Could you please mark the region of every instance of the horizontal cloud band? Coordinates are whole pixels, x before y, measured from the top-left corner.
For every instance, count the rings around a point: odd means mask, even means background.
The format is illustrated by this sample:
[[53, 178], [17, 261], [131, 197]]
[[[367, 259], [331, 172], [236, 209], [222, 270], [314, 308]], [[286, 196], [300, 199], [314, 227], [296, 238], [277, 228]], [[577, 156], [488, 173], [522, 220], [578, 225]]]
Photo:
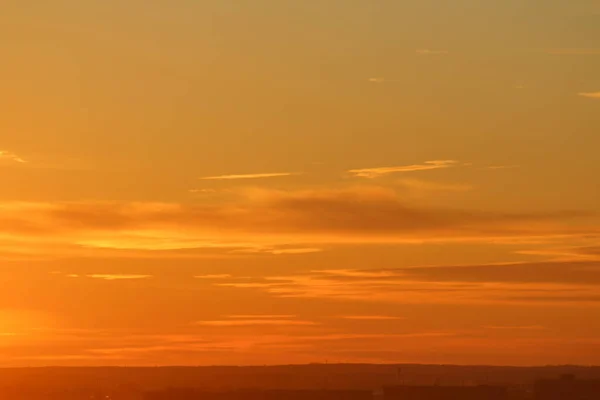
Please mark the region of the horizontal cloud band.
[[[92, 248], [162, 250], [200, 248], [257, 247], [314, 243], [415, 243], [431, 241], [465, 241], [530, 239], [597, 234], [597, 228], [572, 223], [572, 219], [586, 214], [575, 212], [538, 213], [502, 213], [419, 207], [405, 203], [393, 190], [374, 186], [364, 186], [347, 189], [333, 190], [282, 191], [260, 190], [241, 192], [237, 200], [220, 203], [173, 204], [157, 203], [0, 203], [0, 235], [12, 248], [33, 247], [40, 243]], [[274, 254], [305, 253], [309, 250], [293, 250], [269, 251]]]

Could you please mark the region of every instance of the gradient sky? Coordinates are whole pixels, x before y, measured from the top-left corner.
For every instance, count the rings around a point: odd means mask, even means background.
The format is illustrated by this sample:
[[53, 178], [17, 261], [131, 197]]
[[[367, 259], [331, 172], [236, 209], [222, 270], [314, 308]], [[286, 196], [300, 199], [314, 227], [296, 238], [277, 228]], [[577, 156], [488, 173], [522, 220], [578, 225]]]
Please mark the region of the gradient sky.
[[0, 365], [13, 366], [63, 365], [252, 364], [323, 362], [390, 362], [519, 364], [600, 363], [600, 156], [600, 4], [595, 0], [498, 1], [382, 0], [56, 0], [50, 1], [3, 0], [0, 14], [1, 81], [0, 158]]

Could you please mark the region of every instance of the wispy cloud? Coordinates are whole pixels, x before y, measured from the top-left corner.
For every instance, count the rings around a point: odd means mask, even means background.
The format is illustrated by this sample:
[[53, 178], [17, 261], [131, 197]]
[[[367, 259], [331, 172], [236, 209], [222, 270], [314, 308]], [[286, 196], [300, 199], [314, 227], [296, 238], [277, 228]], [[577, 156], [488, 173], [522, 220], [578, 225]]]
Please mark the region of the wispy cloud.
[[370, 178], [375, 178], [394, 173], [400, 173], [420, 171], [440, 169], [449, 168], [457, 166], [459, 162], [455, 160], [434, 160], [430, 161], [427, 161], [422, 164], [418, 164], [389, 167], [382, 167], [358, 169], [352, 169], [347, 172], [357, 177]]
[[[600, 270], [595, 261], [582, 262], [547, 262], [415, 268], [411, 267], [385, 270], [359, 271], [355, 274], [349, 274], [347, 270], [314, 271], [309, 273], [289, 276], [276, 276], [257, 279], [252, 283], [241, 283], [234, 280], [215, 284], [224, 287], [237, 288], [241, 290], [260, 290], [277, 297], [288, 298], [308, 298], [362, 301], [371, 303], [410, 304], [531, 304], [578, 304], [582, 306], [596, 306], [600, 301]], [[351, 317], [347, 319], [368, 319], [372, 317]], [[374, 319], [388, 318], [375, 315]]]
[[449, 51], [445, 50], [440, 50], [422, 49], [418, 49], [417, 51], [416, 49], [416, 53], [420, 55], [442, 55], [449, 54]]
[[250, 319], [254, 320], [261, 319], [261, 320], [266, 319], [282, 319], [286, 320], [296, 318], [297, 316], [296, 315], [286, 314], [241, 314], [239, 315], [229, 315], [228, 318], [235, 319]]
[[600, 99], [600, 92], [582, 92], [577, 94], [580, 96], [596, 99]]
[[236, 250], [236, 252], [241, 253], [251, 253], [279, 255], [300, 255], [307, 254], [318, 253], [323, 251], [323, 249], [314, 247], [300, 248], [271, 247], [259, 247]]
[[395, 316], [381, 315], [355, 315], [353, 316], [343, 316], [339, 318], [350, 320], [367, 321], [382, 321], [403, 320], [407, 318]]
[[94, 279], [111, 280], [130, 280], [145, 279], [152, 278], [152, 275], [132, 274], [92, 274], [87, 276]]
[[218, 191], [214, 189], [192, 189], [188, 190], [189, 193], [198, 194], [205, 194], [205, 195], [218, 193]]
[[268, 320], [260, 319], [258, 320], [218, 320], [198, 321], [196, 325], [204, 326], [227, 327], [259, 326], [309, 326], [316, 325], [316, 323], [311, 321], [285, 320]]
[[210, 274], [206, 275], [197, 275], [193, 277], [199, 279], [216, 280], [214, 279], [225, 279], [232, 278], [232, 275], [228, 274]]
[[25, 163], [28, 162], [16, 154], [6, 151], [0, 150], [0, 160], [4, 160], [12, 162], [21, 163]]
[[539, 325], [524, 325], [506, 326], [496, 325], [493, 325], [489, 326], [484, 326], [485, 329], [498, 330], [531, 330], [535, 331], [542, 330], [546, 330], [547, 328], [543, 326]]
[[200, 326], [227, 327], [265, 326], [309, 326], [318, 325], [312, 321], [295, 319], [295, 316], [291, 315], [231, 315], [224, 319], [199, 321], [195, 322], [195, 325]]
[[199, 179], [203, 180], [234, 180], [255, 179], [272, 178], [299, 175], [299, 173], [291, 173], [288, 172], [284, 173], [269, 173], [247, 174], [235, 174], [215, 176], [203, 177]]
[[87, 278], [105, 280], [110, 280], [108, 281], [117, 280], [132, 280], [145, 279], [152, 278], [152, 275], [130, 274], [87, 274], [83, 275], [79, 274], [68, 274], [67, 277], [76, 278]]
[[600, 246], [591, 245], [589, 246], [545, 248], [540, 249], [520, 250], [515, 253], [522, 254], [540, 256], [553, 261], [565, 262], [579, 260], [593, 260], [600, 261]]
[[298, 255], [305, 254], [318, 253], [323, 251], [323, 249], [317, 248], [288, 248], [286, 249], [273, 249], [269, 251], [271, 254], [278, 255]]
[[399, 80], [395, 80], [389, 79], [382, 77], [373, 77], [368, 79], [369, 82], [377, 84], [388, 83], [396, 83], [400, 82]]

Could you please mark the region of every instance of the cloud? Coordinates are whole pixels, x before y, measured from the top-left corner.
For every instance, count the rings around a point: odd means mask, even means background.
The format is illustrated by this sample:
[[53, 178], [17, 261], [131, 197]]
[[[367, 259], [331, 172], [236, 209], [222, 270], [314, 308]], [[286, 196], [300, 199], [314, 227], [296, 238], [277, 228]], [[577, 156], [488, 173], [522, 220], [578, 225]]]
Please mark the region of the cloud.
[[596, 306], [600, 301], [600, 263], [596, 261], [552, 262], [476, 265], [419, 268], [413, 267], [379, 270], [337, 270], [315, 271], [298, 275], [257, 278], [251, 283], [243, 283], [234, 279], [215, 285], [243, 290], [259, 290], [281, 298], [306, 298], [398, 304], [518, 304], [541, 305], [546, 303], [563, 304], [579, 304], [583, 306]]
[[244, 315], [229, 315], [228, 318], [235, 319], [250, 319], [254, 320], [261, 319], [284, 319], [284, 320], [296, 318], [297, 317], [296, 315], [284, 314], [246, 314]]
[[359, 186], [350, 188], [285, 191], [261, 190], [242, 192], [235, 199], [220, 203], [211, 202], [186, 204], [118, 202], [110, 203], [87, 202], [73, 203], [0, 203], [0, 249], [10, 253], [37, 254], [98, 254], [92, 251], [117, 252], [121, 257], [128, 252], [190, 250], [201, 250], [233, 254], [231, 250], [266, 251], [277, 254], [296, 254], [314, 252], [328, 244], [494, 242], [546, 241], [600, 234], [600, 230], [592, 224], [579, 224], [577, 218], [590, 216], [582, 212], [508, 213], [418, 206], [408, 203], [393, 189], [374, 186]]
[[298, 173], [262, 173], [258, 174], [236, 174], [215, 176], [205, 177], [199, 178], [202, 180], [233, 180], [254, 179], [258, 179], [280, 177], [284, 177], [289, 176], [298, 175]]
[[191, 357], [197, 356], [204, 357], [211, 354], [220, 359], [226, 354], [230, 355], [235, 351], [244, 352], [250, 344], [255, 343], [259, 345], [270, 340], [262, 337], [254, 342], [246, 340], [238, 335], [203, 331], [202, 339], [196, 332], [190, 333], [176, 333], [164, 334], [127, 332], [123, 330], [67, 330], [51, 330], [25, 332], [28, 336], [35, 335], [36, 340], [26, 346], [18, 344], [11, 346], [11, 350], [4, 355], [4, 360], [9, 360], [13, 363], [24, 360], [38, 362], [38, 365], [45, 365], [49, 362], [79, 361], [89, 365], [104, 365], [108, 361], [112, 362], [150, 365], [167, 364], [175, 357], [180, 357], [179, 361], [189, 362]]
[[216, 320], [195, 321], [195, 325], [200, 326], [225, 327], [235, 327], [258, 326], [311, 326], [318, 325], [312, 321], [295, 319], [295, 315], [230, 315], [226, 319]]
[[68, 274], [67, 277], [76, 278], [87, 278], [105, 280], [113, 281], [114, 280], [132, 280], [145, 279], [152, 278], [152, 275], [130, 274], [87, 274], [83, 275], [77, 274]]
[[390, 270], [361, 270], [339, 269], [332, 270], [325, 270], [311, 271], [319, 274], [336, 275], [334, 276], [353, 278], [362, 278], [377, 279], [391, 277], [395, 277], [395, 272]]
[[599, 261], [600, 259], [600, 245], [589, 245], [591, 246], [587, 246], [571, 248], [570, 249], [569, 253], [572, 254], [593, 257], [598, 257]]
[[457, 166], [459, 162], [454, 160], [434, 160], [432, 161], [427, 161], [422, 164], [418, 164], [402, 166], [369, 168], [361, 169], [354, 169], [347, 171], [351, 174], [357, 177], [370, 178], [378, 178], [378, 177], [393, 173], [399, 173], [420, 171], [449, 168]]
[[268, 251], [272, 254], [279, 255], [290, 255], [309, 254], [321, 252], [323, 251], [323, 249], [317, 248], [289, 248], [287, 249], [273, 249], [270, 251]]
[[188, 190], [189, 193], [198, 194], [205, 194], [205, 195], [218, 193], [218, 191], [214, 189], [192, 189]]
[[221, 279], [225, 279], [232, 278], [232, 275], [228, 274], [211, 274], [207, 275], [198, 275], [194, 276], [194, 278], [199, 279], [206, 279], [210, 280]]
[[406, 319], [403, 317], [383, 315], [355, 315], [353, 316], [343, 316], [339, 318], [350, 320], [365, 321], [385, 321], [402, 320]]
[[[517, 251], [518, 254], [541, 256], [551, 261], [562, 262], [566, 262], [586, 260], [595, 261], [600, 261], [600, 247], [592, 245], [587, 246], [565, 247], [549, 247], [534, 249]], [[585, 268], [591, 268], [590, 266]]]
[[255, 248], [248, 248], [244, 249], [236, 250], [236, 252], [247, 253], [251, 253], [279, 255], [298, 255], [318, 253], [324, 251], [323, 249], [314, 247], [300, 248], [271, 247], [257, 247]]
[[130, 280], [145, 279], [152, 278], [152, 275], [130, 274], [91, 274], [86, 276], [94, 279], [111, 280]]
[[498, 330], [531, 330], [535, 331], [542, 330], [546, 330], [547, 328], [543, 326], [539, 325], [531, 325], [509, 326], [497, 326], [491, 325], [493, 326], [484, 326], [485, 329]]
[[416, 50], [416, 53], [420, 55], [442, 55], [449, 54], [449, 51], [443, 50], [437, 50], [423, 49], [420, 49]]
[[397, 80], [392, 80], [382, 77], [374, 77], [368, 79], [369, 82], [377, 84], [388, 83], [397, 83], [401, 81]]
[[583, 93], [578, 93], [579, 96], [591, 98], [596, 99], [600, 99], [600, 92], [581, 92]]
[[16, 154], [6, 151], [0, 150], [0, 160], [4, 160], [12, 162], [20, 163], [24, 163], [28, 162]]
[[[375, 333], [355, 332], [347, 330], [340, 332], [318, 326], [304, 325], [281, 326], [265, 325], [260, 326], [250, 325], [241, 326], [197, 325], [187, 328], [185, 332], [162, 333], [132, 332], [126, 333], [122, 330], [64, 330], [44, 331], [42, 338], [26, 344], [7, 346], [3, 354], [4, 363], [11, 363], [27, 361], [28, 365], [44, 365], [51, 361], [68, 364], [72, 361], [89, 365], [104, 365], [108, 362], [120, 365], [178, 365], [221, 364], [225, 356], [230, 364], [260, 364], [307, 363], [325, 359], [361, 361], [361, 357], [354, 357], [354, 352], [367, 352], [375, 347], [382, 347], [399, 352], [421, 350], [431, 347], [431, 340], [435, 339], [439, 346], [451, 346], [453, 341], [459, 341], [471, 332], [448, 330], [403, 330], [390, 333]], [[474, 351], [479, 350], [475, 344]], [[248, 335], [246, 329], [252, 332]]]

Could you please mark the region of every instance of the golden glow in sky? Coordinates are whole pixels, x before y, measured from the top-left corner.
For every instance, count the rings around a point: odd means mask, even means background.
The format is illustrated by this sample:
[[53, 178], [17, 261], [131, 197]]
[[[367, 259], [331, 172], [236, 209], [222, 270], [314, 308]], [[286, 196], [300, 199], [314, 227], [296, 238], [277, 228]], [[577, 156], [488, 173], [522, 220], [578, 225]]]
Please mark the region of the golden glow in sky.
[[3, 366], [61, 365], [256, 364], [323, 362], [394, 362], [480, 364], [591, 364], [600, 362], [600, 184], [600, 40], [600, 14], [596, 4], [585, 0], [554, 2], [409, 1], [185, 0], [175, 2], [100, 0], [8, 1], [0, 14], [2, 118], [0, 122], [0, 340]]

